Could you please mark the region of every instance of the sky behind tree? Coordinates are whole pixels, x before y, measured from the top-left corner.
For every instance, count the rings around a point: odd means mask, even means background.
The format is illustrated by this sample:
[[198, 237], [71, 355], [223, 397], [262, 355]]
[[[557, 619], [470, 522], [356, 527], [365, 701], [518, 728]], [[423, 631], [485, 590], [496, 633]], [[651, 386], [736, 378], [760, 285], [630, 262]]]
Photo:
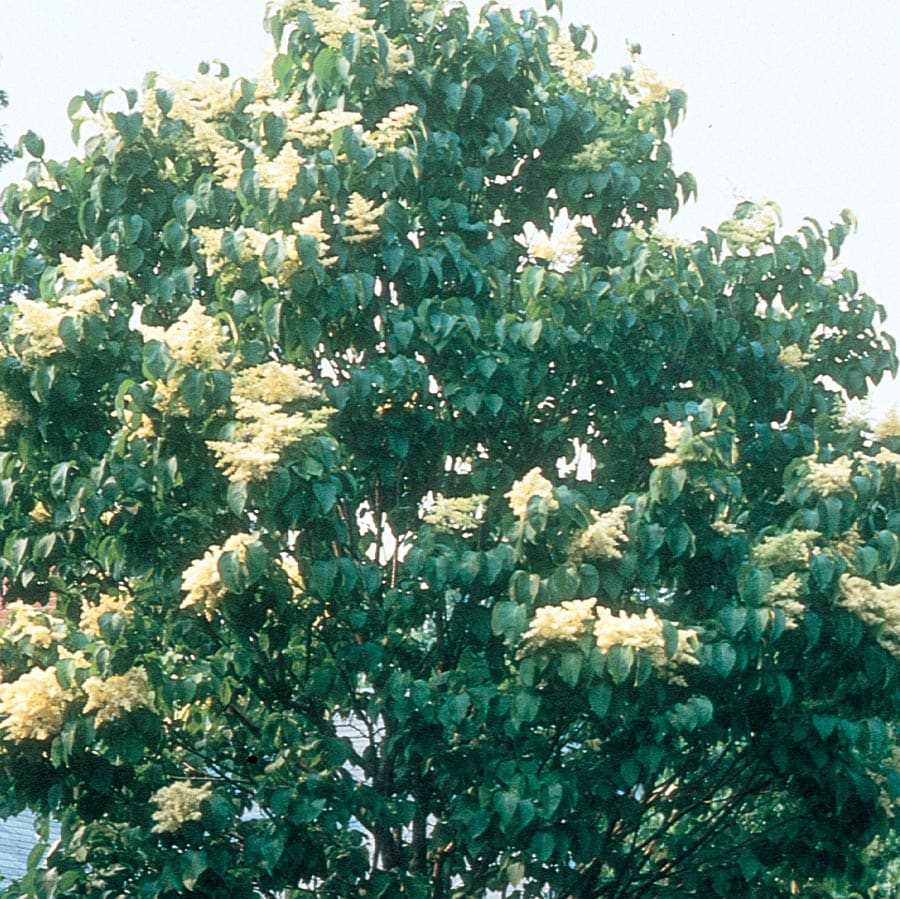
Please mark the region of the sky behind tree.
[[[900, 7], [885, 0], [865, 0], [852, 6], [836, 0], [757, 0], [752, 4], [724, 4], [716, 0], [636, 0], [626, 3], [597, 0], [568, 0], [564, 12], [567, 21], [590, 24], [598, 38], [598, 70], [606, 73], [628, 63], [626, 40], [641, 43], [644, 62], [688, 91], [688, 113], [673, 142], [676, 168], [691, 170], [699, 181], [700, 198], [680, 213], [669, 229], [689, 239], [728, 216], [738, 200], [772, 199], [782, 207], [786, 228], [795, 228], [807, 214], [826, 225], [848, 206], [859, 218], [859, 231], [846, 245], [844, 261], [859, 272], [862, 286], [889, 309], [888, 330], [900, 336], [900, 292], [896, 277], [896, 234], [900, 184], [892, 172], [900, 139], [900, 121], [892, 109], [900, 90]], [[0, 113], [0, 126], [11, 142], [28, 128], [44, 136], [50, 155], [64, 158], [73, 152], [65, 111], [69, 98], [88, 89], [139, 87], [147, 70], [188, 77], [201, 60], [223, 59], [235, 74], [256, 74], [272, 44], [261, 26], [265, 3], [249, 0], [153, 0], [92, 0], [78, 5], [62, 0], [0, 0], [0, 87], [9, 93], [10, 107]], [[875, 403], [881, 407], [900, 401], [900, 381], [879, 388]], [[0, 182], [22, 176], [22, 166], [12, 163], [0, 173]]]

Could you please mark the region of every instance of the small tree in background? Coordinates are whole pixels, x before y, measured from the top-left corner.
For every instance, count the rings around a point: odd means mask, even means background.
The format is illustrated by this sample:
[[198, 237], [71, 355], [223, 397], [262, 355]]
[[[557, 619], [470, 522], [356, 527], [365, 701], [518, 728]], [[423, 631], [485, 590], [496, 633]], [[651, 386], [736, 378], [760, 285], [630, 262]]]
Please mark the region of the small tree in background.
[[[14, 233], [7, 223], [0, 221], [0, 253], [8, 252], [14, 244]], [[0, 131], [0, 168], [13, 158], [13, 151], [6, 142], [2, 131]], [[11, 293], [11, 288], [0, 281], [0, 301], [7, 300]], [[0, 91], [0, 111], [8, 107], [8, 97], [4, 91]]]
[[55, 163], [30, 134], [28, 180], [5, 191], [4, 211], [23, 239], [5, 258], [5, 282], [24, 286], [3, 311], [0, 518], [12, 619], [0, 642], [1, 812], [29, 808], [62, 821], [63, 841], [10, 895], [73, 897], [482, 897], [783, 896], [817, 882], [862, 888], [876, 875], [865, 849], [891, 832], [896, 776], [900, 422], [889, 416], [875, 433], [842, 415], [842, 404], [898, 365], [878, 307], [837, 259], [853, 218], [781, 236], [774, 206], [739, 205], [733, 218], [692, 244], [667, 238], [655, 225], [695, 191], [692, 176], [673, 172], [668, 138], [686, 102], [639, 61], [608, 78], [592, 74], [590, 34], [552, 18], [488, 5], [474, 24], [464, 7], [427, 0], [325, 4], [290, 0], [266, 16], [277, 55], [256, 80], [205, 68], [188, 83], [151, 78], [143, 93], [87, 94], [69, 105], [75, 126], [94, 128], [80, 157]]

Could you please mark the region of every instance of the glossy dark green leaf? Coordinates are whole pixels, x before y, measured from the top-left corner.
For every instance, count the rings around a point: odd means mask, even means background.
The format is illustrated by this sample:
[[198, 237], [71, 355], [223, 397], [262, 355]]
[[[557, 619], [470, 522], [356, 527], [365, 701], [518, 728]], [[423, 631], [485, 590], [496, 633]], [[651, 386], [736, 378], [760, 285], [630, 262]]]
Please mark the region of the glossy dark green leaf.
[[618, 685], [624, 684], [629, 678], [635, 661], [635, 651], [629, 646], [613, 645], [606, 654], [606, 669], [614, 683]]

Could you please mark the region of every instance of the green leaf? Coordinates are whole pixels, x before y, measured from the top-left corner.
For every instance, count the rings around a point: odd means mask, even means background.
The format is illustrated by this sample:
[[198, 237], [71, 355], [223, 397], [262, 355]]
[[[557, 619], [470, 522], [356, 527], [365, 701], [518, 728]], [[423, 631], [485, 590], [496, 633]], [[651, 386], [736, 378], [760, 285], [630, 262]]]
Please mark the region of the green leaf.
[[541, 698], [539, 694], [533, 691], [518, 691], [514, 697], [511, 712], [513, 719], [519, 723], [529, 723], [535, 720], [540, 710], [541, 702]]
[[317, 80], [323, 84], [327, 84], [333, 80], [336, 73], [336, 65], [339, 54], [337, 51], [330, 48], [325, 48], [318, 53], [313, 62], [313, 72]]
[[720, 611], [719, 618], [723, 625], [728, 636], [733, 637], [743, 628], [747, 620], [747, 609], [735, 606], [730, 606]]
[[552, 832], [544, 831], [540, 831], [533, 836], [530, 846], [530, 851], [543, 863], [548, 862], [554, 853], [556, 848], [556, 841]]
[[679, 703], [674, 706], [673, 712], [674, 722], [679, 729], [690, 732], [709, 723], [713, 719], [714, 707], [711, 701], [705, 696], [693, 696], [684, 703]]
[[566, 651], [561, 654], [559, 661], [559, 674], [561, 679], [565, 683], [572, 687], [576, 686], [580, 678], [584, 661], [584, 657], [580, 651]]
[[521, 341], [523, 345], [530, 349], [534, 349], [540, 339], [543, 329], [543, 321], [539, 319], [524, 322], [521, 327]]
[[33, 131], [29, 130], [21, 138], [18, 145], [21, 152], [22, 148], [32, 156], [38, 159], [44, 158], [45, 146], [43, 139]]
[[685, 485], [687, 477], [687, 470], [681, 466], [667, 467], [655, 467], [650, 476], [650, 497], [657, 501], [664, 501], [670, 503], [675, 502], [681, 494]]
[[180, 254], [186, 245], [188, 240], [188, 233], [179, 221], [173, 219], [166, 223], [162, 230], [162, 237], [163, 243], [168, 250], [176, 255]]
[[832, 715], [812, 715], [812, 721], [813, 725], [822, 740], [826, 740], [834, 731], [838, 723], [838, 718]]
[[279, 151], [284, 143], [286, 128], [286, 124], [284, 119], [280, 115], [268, 113], [262, 119], [263, 132], [267, 146], [273, 151]]
[[723, 678], [727, 677], [733, 669], [737, 661], [737, 655], [734, 649], [730, 644], [723, 642], [713, 644], [710, 648], [710, 663], [715, 671]]
[[510, 640], [515, 640], [526, 629], [527, 619], [525, 608], [517, 603], [502, 600], [494, 605], [491, 615], [491, 623], [492, 631], [495, 635], [504, 637]]
[[620, 763], [619, 768], [620, 777], [628, 789], [635, 786], [640, 779], [641, 773], [641, 768], [639, 764], [635, 759], [627, 758]]
[[198, 207], [196, 200], [189, 194], [181, 194], [173, 200], [173, 208], [175, 212], [178, 223], [184, 227], [187, 227], [196, 214]]
[[284, 241], [276, 238], [272, 238], [267, 242], [263, 251], [262, 258], [263, 263], [267, 272], [276, 276], [280, 273], [286, 258], [286, 247]]
[[501, 831], [508, 832], [514, 830], [515, 820], [520, 801], [519, 797], [514, 792], [500, 792], [495, 795], [493, 806], [498, 815]]
[[783, 674], [780, 673], [776, 675], [776, 683], [780, 705], [785, 706], [789, 704], [793, 697], [793, 686], [790, 680]]
[[193, 291], [197, 268], [193, 265], [188, 266], [175, 267], [172, 271], [172, 277], [176, 290], [185, 295], [191, 295]]
[[556, 602], [571, 600], [579, 593], [580, 579], [577, 569], [569, 566], [555, 569], [547, 581], [546, 588], [549, 595]]
[[738, 577], [738, 592], [744, 603], [750, 606], [758, 606], [762, 604], [772, 585], [773, 577], [770, 570], [757, 568], [745, 563], [741, 567]]
[[809, 567], [813, 578], [820, 589], [825, 590], [833, 581], [837, 572], [837, 566], [835, 561], [829, 554], [821, 552], [816, 552], [811, 556]]
[[404, 350], [409, 346], [415, 331], [415, 327], [413, 321], [399, 320], [393, 321], [393, 331], [397, 339], [400, 348]]
[[535, 300], [540, 294], [546, 273], [543, 267], [536, 265], [528, 265], [521, 273], [519, 286], [522, 299], [526, 304]]
[[320, 506], [320, 510], [322, 514], [326, 514], [332, 510], [340, 494], [340, 484], [335, 479], [325, 482], [315, 482], [312, 486], [312, 490]]
[[202, 850], [187, 849], [181, 852], [178, 858], [179, 870], [182, 882], [185, 888], [190, 891], [194, 890], [200, 877], [207, 869], [206, 853]]
[[635, 661], [635, 652], [630, 646], [613, 645], [606, 654], [606, 668], [611, 678], [616, 685], [624, 684], [628, 680]]
[[879, 563], [879, 555], [878, 550], [870, 546], [857, 546], [855, 549], [856, 569], [861, 576], [865, 577], [873, 573], [876, 569]]
[[204, 406], [204, 396], [206, 388], [206, 375], [201, 369], [190, 369], [185, 373], [179, 388], [179, 394], [190, 412], [196, 415], [202, 411]]
[[514, 602], [526, 606], [531, 605], [537, 598], [540, 592], [541, 580], [539, 575], [529, 573], [525, 571], [515, 571], [510, 579], [510, 595]]
[[137, 111], [129, 113], [121, 113], [117, 112], [113, 114], [112, 119], [117, 131], [122, 135], [125, 146], [129, 146], [137, 140], [141, 133], [143, 125], [143, 117], [141, 112]]
[[229, 509], [237, 516], [241, 516], [247, 504], [248, 494], [248, 490], [246, 482], [230, 482], [227, 491], [227, 501]]
[[588, 700], [591, 710], [600, 718], [605, 717], [609, 709], [612, 697], [612, 689], [606, 684], [596, 683], [591, 686], [588, 692]]
[[54, 497], [61, 498], [66, 495], [69, 476], [74, 467], [73, 461], [63, 461], [53, 466], [50, 475], [50, 487], [51, 493]]
[[314, 319], [305, 319], [297, 325], [303, 347], [308, 351], [313, 351], [318, 345], [321, 339], [322, 333], [322, 328], [319, 322]]
[[693, 555], [694, 536], [689, 527], [683, 523], [679, 523], [669, 527], [666, 533], [666, 542], [672, 553], [673, 557], [677, 558], [686, 555]]
[[242, 553], [237, 551], [229, 551], [221, 554], [217, 564], [217, 569], [223, 585], [228, 591], [234, 594], [242, 594], [250, 587], [250, 575], [245, 561], [241, 559]]
[[57, 535], [51, 532], [40, 537], [34, 544], [33, 553], [34, 558], [40, 560], [46, 559], [52, 553], [57, 541]]
[[143, 345], [143, 362], [142, 371], [145, 377], [154, 380], [165, 379], [174, 367], [174, 361], [169, 353], [168, 349], [161, 341], [151, 340]]

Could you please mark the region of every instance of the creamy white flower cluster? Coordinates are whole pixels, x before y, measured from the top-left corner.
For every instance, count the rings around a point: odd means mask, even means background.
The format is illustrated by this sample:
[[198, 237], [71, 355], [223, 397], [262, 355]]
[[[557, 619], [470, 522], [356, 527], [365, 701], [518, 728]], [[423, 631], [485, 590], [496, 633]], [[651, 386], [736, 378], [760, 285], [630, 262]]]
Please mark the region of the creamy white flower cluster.
[[778, 206], [770, 201], [751, 205], [720, 225], [719, 232], [734, 253], [754, 253], [763, 243], [772, 238], [776, 230], [781, 225], [781, 214]]
[[807, 459], [807, 472], [804, 478], [805, 483], [814, 490], [822, 495], [827, 496], [850, 489], [853, 472], [853, 458], [848, 456], [840, 456], [830, 462], [820, 462], [811, 457]]
[[[855, 473], [866, 474], [865, 468], [860, 467], [873, 463], [882, 467], [900, 467], [900, 453], [881, 445], [874, 455], [859, 451], [849, 455], [841, 455], [828, 462], [819, 462], [814, 455], [805, 458], [806, 470], [801, 477], [804, 483], [823, 496], [827, 496], [842, 492], [854, 490], [852, 480]], [[882, 429], [879, 439], [890, 439], [890, 435]], [[887, 421], [887, 430], [891, 427], [890, 421]]]
[[435, 497], [433, 503], [425, 510], [422, 520], [443, 532], [455, 532], [470, 531], [477, 528], [484, 513], [488, 499], [487, 495], [482, 494], [460, 497], [446, 497], [439, 493]]
[[91, 677], [84, 681], [83, 689], [89, 699], [83, 710], [85, 714], [95, 711], [95, 724], [99, 726], [110, 721], [114, 721], [122, 715], [140, 707], [153, 708], [153, 696], [146, 670], [141, 666], [135, 666], [120, 675], [113, 675], [107, 678]]
[[[218, 126], [223, 118], [234, 111], [237, 95], [231, 81], [208, 72], [183, 80], [160, 79], [155, 87], [165, 91], [171, 103], [165, 118], [181, 122], [187, 129], [184, 145], [204, 163], [214, 162], [221, 178], [229, 165], [228, 161], [237, 153], [237, 166], [236, 179], [240, 178], [242, 150], [223, 135]], [[142, 110], [145, 124], [152, 129], [158, 129], [163, 119], [163, 113], [158, 104], [156, 90], [145, 92]]]
[[195, 298], [186, 311], [179, 316], [177, 320], [166, 328], [138, 323], [134, 327], [142, 336], [145, 342], [156, 340], [164, 344], [177, 362], [184, 367], [222, 368], [229, 355], [220, 348], [226, 339], [222, 327], [213, 317], [208, 315], [202, 303]]
[[695, 654], [697, 635], [694, 629], [677, 627], [678, 641], [676, 651], [670, 660], [666, 654], [663, 628], [664, 622], [651, 609], [647, 609], [643, 616], [621, 610], [617, 613], [600, 606], [593, 632], [598, 647], [605, 652], [615, 645], [627, 646], [648, 652], [656, 668], [664, 668], [668, 665], [698, 664]]
[[354, 128], [360, 136], [364, 133], [359, 127], [363, 116], [358, 112], [339, 109], [333, 109], [299, 114], [287, 120], [286, 131], [287, 138], [299, 141], [308, 150], [318, 150], [328, 147], [335, 132], [343, 128]]
[[[234, 111], [236, 96], [233, 86], [225, 79], [206, 73], [189, 80], [176, 81], [166, 85], [172, 98], [171, 107], [166, 114], [167, 118], [180, 121], [188, 128], [186, 146], [203, 164], [212, 164], [216, 175], [225, 188], [236, 191], [245, 170], [244, 159], [248, 147], [233, 140], [221, 130], [222, 118]], [[292, 144], [286, 143], [274, 158], [269, 158], [262, 154], [255, 154], [253, 166], [261, 187], [275, 190], [284, 199], [296, 185], [302, 160]], [[158, 127], [163, 117], [157, 104], [155, 92], [148, 92], [145, 98], [144, 118], [151, 127]]]
[[649, 105], [667, 102], [672, 91], [680, 89], [681, 85], [664, 80], [655, 70], [648, 66], [639, 59], [634, 59], [631, 75], [627, 83], [630, 93], [634, 95], [639, 105]]
[[806, 568], [809, 564], [811, 548], [821, 535], [816, 530], [792, 530], [781, 534], [765, 536], [752, 551], [753, 560], [758, 566], [778, 569]]
[[797, 344], [792, 344], [782, 348], [776, 360], [777, 363], [787, 368], [798, 370], [802, 369], [808, 366], [810, 361], [815, 357], [815, 345], [812, 341], [808, 351], [803, 351], [801, 347]]
[[573, 560], [589, 559], [596, 561], [614, 561], [622, 558], [623, 552], [621, 545], [628, 542], [626, 530], [626, 518], [632, 510], [629, 505], [619, 505], [604, 513], [592, 512], [594, 521], [573, 540], [569, 556]]
[[658, 468], [675, 467], [690, 461], [699, 461], [710, 457], [711, 451], [703, 442], [713, 435], [713, 431], [704, 431], [695, 437], [691, 423], [663, 421], [665, 445], [668, 451], [661, 456], [650, 460], [651, 465]]
[[343, 222], [348, 232], [344, 240], [349, 243], [362, 243], [370, 240], [377, 236], [380, 230], [378, 222], [386, 208], [386, 204], [376, 205], [374, 201], [368, 200], [359, 193], [353, 192], [349, 199]]
[[878, 440], [887, 440], [893, 438], [900, 438], [900, 411], [896, 405], [889, 408], [880, 418], [876, 423], [874, 429], [874, 434]]
[[295, 599], [300, 597], [305, 589], [305, 583], [299, 563], [294, 556], [288, 555], [283, 555], [276, 559], [276, 565], [282, 570], [288, 581], [292, 594]]
[[574, 88], [585, 89], [594, 73], [594, 61], [590, 54], [584, 49], [577, 49], [569, 36], [561, 34], [557, 40], [549, 44], [548, 49], [551, 63], [555, 68], [559, 69], [566, 83]]
[[[328, 255], [330, 236], [323, 226], [323, 212], [319, 210], [292, 224], [292, 230], [288, 233], [281, 229], [269, 232], [245, 226], [238, 227], [234, 233], [239, 264], [244, 264], [256, 261], [261, 262], [267, 246], [273, 238], [279, 243], [284, 254], [278, 275], [264, 274], [263, 282], [277, 289], [286, 286], [300, 270], [302, 265], [296, 239], [305, 236], [313, 238], [317, 244], [317, 260], [324, 268], [337, 263], [337, 257]], [[206, 261], [207, 275], [212, 276], [226, 269], [230, 260], [223, 254], [223, 242], [226, 231], [222, 228], [198, 227], [193, 231], [200, 244], [199, 248]]]
[[286, 0], [281, 6], [282, 14], [289, 15], [301, 12], [306, 13], [313, 22], [316, 34], [325, 46], [339, 51], [342, 47], [344, 36], [348, 34], [356, 34], [365, 42], [374, 43], [374, 21], [368, 18], [365, 10], [357, 0], [339, 0], [330, 7], [319, 6], [310, 0]]
[[177, 364], [177, 369], [168, 377], [155, 383], [154, 407], [162, 412], [182, 416], [189, 414], [186, 406], [178, 394], [188, 368], [217, 369], [224, 367], [229, 353], [221, 348], [227, 341], [227, 336], [218, 321], [207, 313], [202, 303], [195, 298], [188, 308], [168, 327], [149, 325], [139, 322], [132, 326], [143, 338], [144, 342], [157, 341], [164, 344]]
[[865, 578], [845, 574], [840, 577], [840, 597], [837, 603], [855, 614], [866, 624], [876, 629], [876, 638], [881, 645], [894, 655], [900, 655], [900, 584], [875, 584]]
[[127, 621], [132, 621], [134, 613], [131, 596], [126, 593], [121, 593], [117, 595], [107, 594], [101, 594], [96, 603], [86, 603], [82, 607], [79, 622], [79, 630], [87, 635], [95, 637], [100, 637], [100, 621], [103, 615], [119, 613], [123, 615]]
[[509, 502], [513, 514], [520, 519], [526, 519], [529, 500], [534, 496], [540, 497], [546, 500], [548, 509], [552, 511], [558, 509], [558, 502], [553, 494], [553, 484], [543, 476], [540, 468], [534, 467], [523, 478], [513, 483], [512, 487], [504, 496]]
[[[272, 362], [242, 370], [234, 379], [232, 393], [236, 422], [228, 439], [206, 441], [217, 457], [217, 464], [233, 483], [248, 483], [264, 479], [280, 461], [284, 450], [325, 429], [334, 410], [323, 405], [324, 396], [305, 370]], [[287, 412], [282, 406], [300, 401], [319, 404], [319, 408], [301, 411]]]
[[609, 142], [602, 138], [597, 138], [584, 146], [579, 152], [572, 156], [567, 167], [575, 171], [592, 172], [603, 172], [615, 159], [615, 155]]
[[859, 530], [858, 524], [854, 523], [848, 530], [841, 534], [831, 538], [830, 545], [830, 549], [844, 558], [852, 570], [856, 562], [856, 550], [864, 543]]
[[64, 318], [76, 318], [99, 315], [101, 311], [101, 301], [108, 296], [110, 280], [120, 274], [115, 256], [100, 259], [90, 247], [85, 245], [80, 258], [76, 260], [61, 254], [59, 267], [60, 277], [57, 283], [58, 305], [52, 306], [43, 301], [32, 300], [21, 294], [14, 294], [10, 299], [17, 309], [9, 328], [9, 338], [15, 351], [25, 363], [57, 354], [65, 348], [60, 333], [60, 326]]
[[395, 108], [378, 122], [373, 130], [368, 136], [368, 140], [378, 149], [392, 151], [396, 149], [406, 138], [413, 126], [418, 116], [419, 110], [417, 106], [412, 104], [406, 104]]
[[766, 598], [767, 602], [772, 606], [781, 610], [785, 617], [785, 626], [788, 630], [796, 628], [805, 615], [807, 609], [800, 599], [805, 592], [804, 582], [798, 573], [794, 572], [772, 584]]
[[[174, 80], [161, 79], [156, 86], [165, 89], [171, 98], [171, 107], [167, 114], [170, 118], [177, 119], [196, 129], [214, 122], [233, 111], [236, 98], [232, 84], [226, 79], [208, 72], [203, 74], [198, 74], [188, 79]], [[145, 108], [145, 119], [151, 124], [158, 124], [160, 112], [154, 91], [148, 91], [144, 98]]]
[[870, 457], [862, 457], [874, 460], [878, 464], [882, 466], [888, 466], [900, 468], [900, 453], [892, 451], [885, 447], [881, 447], [875, 455]]
[[307, 370], [274, 361], [269, 361], [239, 371], [234, 375], [232, 388], [233, 394], [251, 402], [282, 405], [298, 402], [320, 403], [323, 398], [322, 390], [313, 383]]
[[202, 819], [201, 804], [212, 796], [212, 786], [208, 782], [197, 788], [186, 781], [175, 781], [157, 790], [151, 797], [151, 802], [157, 807], [151, 816], [155, 823], [151, 830], [156, 833], [173, 833], [179, 830], [185, 823]]
[[743, 533], [743, 528], [735, 522], [729, 521], [724, 517], [719, 517], [710, 522], [710, 528], [715, 532], [722, 536], [729, 537], [738, 534]]
[[532, 263], [545, 262], [550, 270], [562, 273], [569, 271], [581, 261], [583, 242], [577, 229], [579, 225], [592, 227], [591, 217], [579, 215], [570, 217], [567, 209], [563, 208], [554, 217], [549, 234], [531, 222], [524, 223], [522, 234], [516, 237], [516, 241], [526, 248], [526, 260]]
[[596, 597], [588, 599], [563, 601], [560, 605], [547, 605], [536, 609], [529, 628], [524, 635], [524, 639], [531, 641], [532, 645], [539, 647], [565, 642], [573, 642], [589, 630], [595, 618]]
[[671, 659], [666, 653], [663, 620], [657, 617], [652, 609], [647, 609], [643, 616], [621, 610], [617, 613], [609, 608], [597, 605], [597, 598], [565, 601], [558, 605], [548, 605], [536, 609], [529, 628], [523, 636], [532, 647], [539, 648], [574, 642], [589, 633], [599, 649], [606, 653], [614, 646], [624, 646], [648, 653], [655, 667], [659, 669], [686, 664], [696, 664], [697, 635], [695, 630], [678, 628], [678, 646]]
[[281, 459], [284, 450], [325, 429], [334, 410], [330, 408], [314, 409], [306, 412], [286, 413], [278, 405], [253, 402], [238, 397], [234, 399], [237, 420], [233, 434], [227, 440], [211, 440], [206, 442], [217, 458], [217, 465], [233, 483], [248, 483], [261, 480], [271, 473]]
[[48, 611], [20, 601], [15, 601], [6, 606], [9, 616], [9, 623], [3, 633], [3, 639], [15, 643], [28, 639], [33, 647], [48, 649], [65, 638], [67, 634], [66, 622]]
[[282, 15], [291, 15], [303, 11], [313, 23], [315, 34], [324, 45], [336, 51], [342, 51], [345, 36], [353, 35], [362, 47], [373, 49], [377, 46], [379, 38], [387, 44], [388, 51], [386, 63], [389, 72], [405, 71], [413, 65], [411, 50], [397, 46], [384, 32], [376, 33], [376, 22], [368, 17], [365, 8], [356, 0], [338, 0], [330, 7], [322, 6], [308, 0], [286, 0], [281, 6]]
[[185, 595], [181, 603], [181, 608], [199, 607], [211, 619], [220, 602], [228, 593], [219, 573], [218, 564], [224, 553], [235, 552], [241, 562], [246, 561], [248, 545], [257, 541], [257, 536], [249, 533], [238, 533], [227, 538], [223, 544], [210, 546], [202, 557], [193, 561], [182, 574], [181, 588]]
[[292, 144], [286, 142], [279, 152], [272, 158], [261, 157], [255, 164], [255, 168], [259, 181], [260, 187], [273, 190], [283, 199], [287, 198], [296, 185], [303, 160]]
[[3, 432], [13, 424], [26, 424], [30, 421], [30, 417], [27, 411], [23, 405], [7, 396], [3, 393], [0, 393], [0, 432]]
[[[70, 708], [85, 699], [81, 714], [94, 713], [95, 725], [99, 727], [139, 707], [154, 708], [153, 692], [145, 668], [134, 666], [121, 674], [108, 677], [89, 677], [81, 684], [72, 683], [64, 687], [57, 676], [56, 668], [51, 665], [45, 668], [35, 666], [12, 682], [0, 684], [0, 729], [6, 739], [18, 741], [50, 739], [60, 732]], [[90, 668], [90, 663], [83, 651], [72, 652], [62, 645], [67, 636], [66, 621], [22, 602], [10, 605], [11, 623], [4, 631], [1, 638], [15, 644], [27, 638], [33, 647], [47, 650], [54, 648], [58, 659], [71, 661], [77, 669]], [[99, 618], [108, 612], [120, 612], [131, 618], [130, 598], [124, 594], [116, 597], [104, 595], [97, 604], [84, 604], [78, 630], [90, 637], [99, 637]]]
[[7, 738], [15, 741], [46, 740], [56, 735], [62, 729], [66, 712], [72, 697], [70, 691], [64, 690], [57, 678], [55, 670], [34, 667], [11, 683], [0, 683], [0, 726]]

